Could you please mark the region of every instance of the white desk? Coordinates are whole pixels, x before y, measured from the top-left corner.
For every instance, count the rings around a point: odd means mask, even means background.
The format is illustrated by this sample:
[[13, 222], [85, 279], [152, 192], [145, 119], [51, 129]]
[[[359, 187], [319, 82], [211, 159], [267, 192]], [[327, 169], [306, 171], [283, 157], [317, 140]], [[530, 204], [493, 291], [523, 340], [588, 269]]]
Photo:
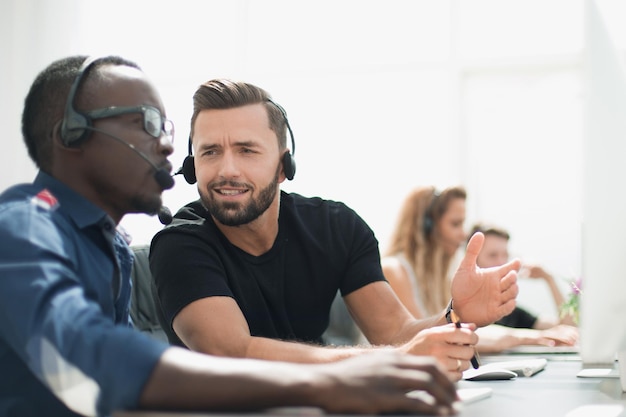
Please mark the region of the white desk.
[[[459, 388], [467, 387], [488, 386], [493, 389], [492, 397], [465, 406], [460, 415], [470, 417], [504, 416], [508, 417], [529, 416], [535, 417], [552, 416], [567, 416], [569, 412], [574, 417], [614, 417], [619, 416], [626, 417], [626, 394], [622, 393], [619, 378], [579, 378], [575, 376], [582, 368], [582, 363], [567, 356], [559, 355], [541, 355], [549, 359], [545, 370], [529, 378], [521, 377], [508, 381], [484, 381], [478, 382], [460, 381]], [[593, 405], [613, 405], [608, 415], [603, 415], [599, 410], [591, 411], [582, 407]], [[484, 362], [510, 359], [496, 356], [487, 358]], [[581, 414], [574, 413], [577, 409]], [[520, 355], [514, 357], [519, 360]]]
[[[464, 406], [460, 414], [461, 417], [529, 417], [559, 416], [578, 417], [626, 417], [626, 393], [622, 393], [619, 378], [579, 378], [575, 376], [582, 368], [582, 364], [576, 355], [555, 354], [557, 355], [540, 355], [549, 359], [545, 370], [529, 378], [521, 377], [507, 381], [459, 381], [459, 388], [491, 387], [494, 391], [490, 397]], [[116, 414], [115, 417], [215, 417], [219, 414], [203, 413], [125, 412]], [[515, 355], [515, 357], [507, 356], [491, 356], [482, 358], [484, 363], [512, 359], [528, 358], [532, 356]], [[312, 415], [311, 410], [291, 410], [271, 414], [284, 416], [289, 415], [295, 416]], [[266, 417], [271, 413], [256, 413], [254, 414], [221, 414], [230, 417], [244, 416], [249, 417]], [[584, 407], [592, 405], [610, 406], [591, 411]]]

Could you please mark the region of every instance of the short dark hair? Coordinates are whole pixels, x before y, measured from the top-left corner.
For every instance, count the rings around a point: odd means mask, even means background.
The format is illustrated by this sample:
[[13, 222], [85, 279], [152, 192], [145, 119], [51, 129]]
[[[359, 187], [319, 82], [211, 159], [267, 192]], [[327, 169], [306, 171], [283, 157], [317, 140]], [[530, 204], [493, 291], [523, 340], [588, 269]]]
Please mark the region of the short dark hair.
[[[38, 74], [31, 86], [25, 99], [22, 117], [22, 135], [30, 157], [38, 168], [48, 172], [51, 167], [52, 161], [52, 144], [50, 139], [53, 128], [57, 122], [63, 118], [69, 91], [81, 68], [88, 56], [79, 55], [63, 58], [55, 61]], [[117, 56], [108, 56], [98, 59], [89, 69], [90, 74], [96, 68], [106, 64], [129, 66], [140, 69], [136, 63]], [[80, 95], [80, 86], [75, 95], [83, 99], [77, 101], [85, 106], [88, 99], [84, 94]], [[86, 73], [81, 85], [85, 85]]]
[[276, 133], [278, 139], [279, 149], [286, 149], [286, 128], [285, 117], [277, 107], [271, 101], [271, 97], [264, 89], [248, 83], [234, 81], [227, 79], [213, 79], [202, 84], [195, 92], [193, 98], [193, 112], [191, 120], [191, 137], [193, 137], [195, 122], [199, 113], [204, 110], [217, 109], [227, 109], [245, 106], [255, 104], [264, 104], [268, 114], [270, 129]]
[[507, 241], [510, 240], [510, 234], [503, 228], [492, 225], [488, 225], [480, 223], [476, 223], [472, 228], [468, 236], [468, 241], [476, 232], [482, 232], [486, 236], [494, 236], [506, 239]]

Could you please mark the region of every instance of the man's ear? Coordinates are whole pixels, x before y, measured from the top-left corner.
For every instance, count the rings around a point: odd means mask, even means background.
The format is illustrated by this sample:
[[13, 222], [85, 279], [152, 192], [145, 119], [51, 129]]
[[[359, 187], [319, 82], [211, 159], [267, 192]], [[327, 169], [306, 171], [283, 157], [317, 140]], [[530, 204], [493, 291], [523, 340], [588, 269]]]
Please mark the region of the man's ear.
[[278, 182], [279, 184], [283, 183], [286, 179], [283, 168], [282, 167], [282, 163], [280, 166], [280, 171], [278, 177]]
[[54, 125], [49, 134], [49, 137], [53, 144], [53, 146], [64, 146], [61, 136], [61, 130], [62, 120], [58, 120]]
[[63, 140], [61, 134], [62, 119], [55, 123], [49, 134], [50, 139], [52, 142], [52, 148], [61, 148], [66, 151], [80, 151], [80, 146], [67, 146]]

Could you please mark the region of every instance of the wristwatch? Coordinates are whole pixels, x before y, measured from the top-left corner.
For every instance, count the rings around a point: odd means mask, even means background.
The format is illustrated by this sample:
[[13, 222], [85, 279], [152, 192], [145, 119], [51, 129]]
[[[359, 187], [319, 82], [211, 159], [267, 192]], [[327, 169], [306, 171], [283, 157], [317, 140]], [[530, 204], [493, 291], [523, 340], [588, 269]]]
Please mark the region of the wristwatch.
[[453, 309], [453, 299], [451, 298], [446, 309], [445, 318], [448, 324], [449, 323], [453, 323], [452, 316], [451, 318], [451, 313]]

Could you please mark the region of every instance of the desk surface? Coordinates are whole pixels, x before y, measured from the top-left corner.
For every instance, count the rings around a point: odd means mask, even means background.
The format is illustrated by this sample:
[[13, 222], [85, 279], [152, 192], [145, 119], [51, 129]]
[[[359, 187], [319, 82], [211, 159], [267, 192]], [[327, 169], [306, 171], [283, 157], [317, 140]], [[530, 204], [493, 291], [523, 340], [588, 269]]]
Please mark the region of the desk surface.
[[[508, 381], [463, 381], [459, 382], [459, 388], [466, 388], [482, 386], [489, 386], [494, 390], [491, 397], [465, 406], [460, 415], [469, 417], [478, 416], [491, 416], [500, 415], [509, 417], [528, 416], [559, 416], [626, 417], [626, 395], [622, 392], [619, 378], [579, 378], [575, 375], [583, 368], [579, 359], [573, 360], [565, 356], [540, 355], [549, 359], [545, 370], [529, 378], [521, 377]], [[591, 410], [587, 408], [592, 405], [601, 405], [602, 407]], [[508, 360], [497, 356], [488, 359]], [[518, 354], [514, 359], [521, 359]]]
[[[464, 417], [489, 417], [493, 416], [522, 417], [564, 416], [571, 417], [591, 416], [596, 417], [626, 417], [626, 393], [622, 393], [620, 382], [618, 378], [579, 378], [575, 375], [583, 368], [578, 356], [557, 354], [559, 355], [517, 355], [513, 358], [505, 356], [496, 356], [482, 357], [484, 363], [514, 359], [545, 357], [549, 360], [545, 370], [531, 377], [521, 377], [506, 381], [459, 381], [458, 388], [470, 388], [489, 387], [494, 390], [490, 397], [463, 406], [459, 416]], [[115, 414], [115, 417], [216, 417], [217, 414], [205, 413], [123, 412]], [[289, 416], [320, 415], [309, 409], [282, 409], [273, 413], [240, 414], [247, 417], [272, 415]], [[588, 406], [600, 406], [591, 410]], [[230, 417], [236, 417], [236, 414], [226, 414]]]

